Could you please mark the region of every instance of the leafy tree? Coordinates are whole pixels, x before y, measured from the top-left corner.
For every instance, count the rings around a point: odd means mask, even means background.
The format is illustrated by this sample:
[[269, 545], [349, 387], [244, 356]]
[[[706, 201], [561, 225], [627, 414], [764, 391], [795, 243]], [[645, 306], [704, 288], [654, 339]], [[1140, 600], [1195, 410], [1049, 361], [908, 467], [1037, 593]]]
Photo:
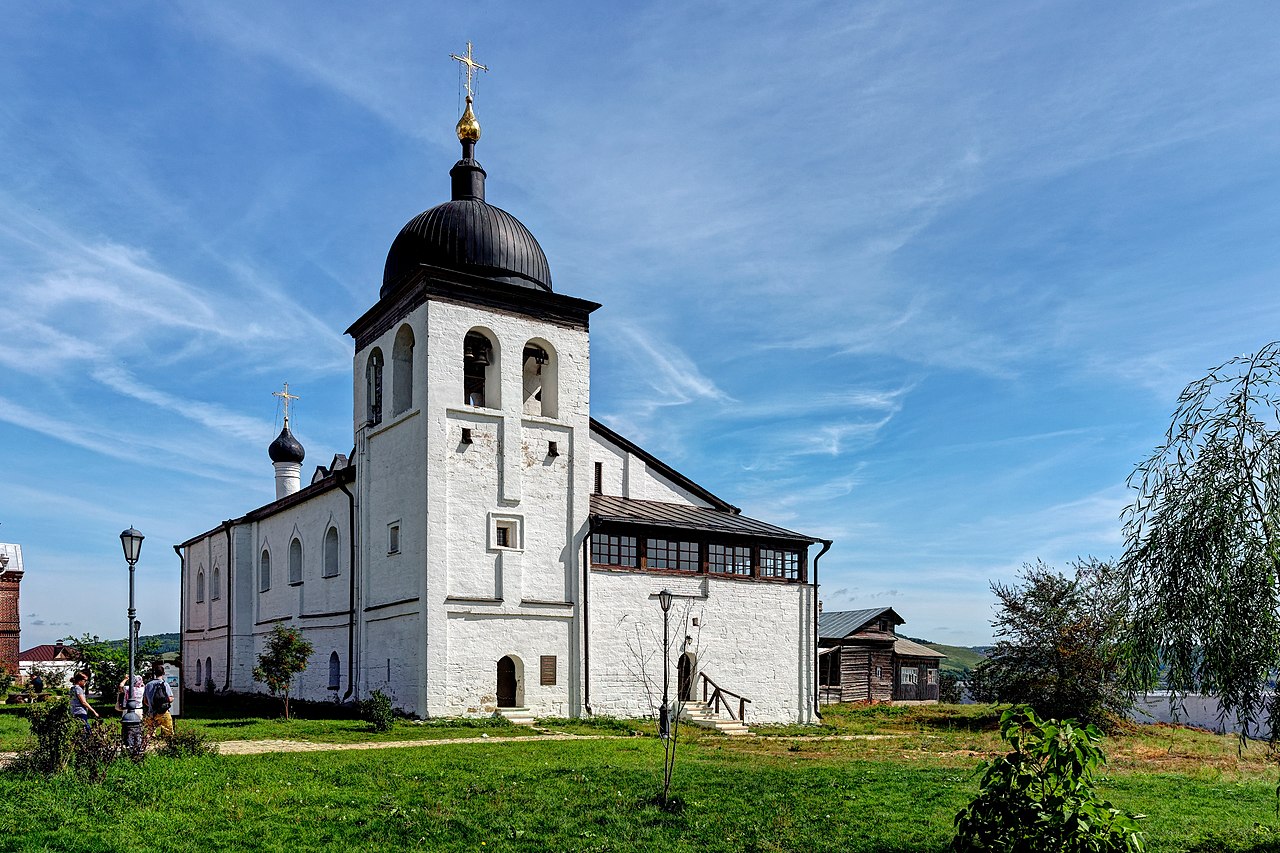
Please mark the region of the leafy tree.
[[1132, 695], [1120, 681], [1123, 659], [1118, 637], [1125, 620], [1124, 608], [1116, 598], [1112, 566], [1091, 558], [1074, 563], [1074, 576], [1068, 578], [1041, 562], [1024, 565], [1020, 584], [991, 583], [991, 587], [1001, 606], [993, 623], [997, 640], [987, 659], [979, 663], [970, 674], [969, 689], [975, 700], [1027, 704], [1043, 717], [1072, 718], [1105, 725], [1113, 715], [1123, 715], [1132, 704]]
[[1075, 721], [1040, 720], [1028, 707], [1015, 707], [1004, 712], [1000, 724], [1001, 735], [1011, 748], [1008, 754], [980, 765], [983, 774], [978, 796], [955, 817], [956, 835], [951, 849], [962, 853], [1139, 853], [1145, 848], [1137, 823], [1143, 816], [1124, 813], [1097, 795], [1094, 788], [1096, 770], [1106, 762], [1100, 746], [1102, 735], [1094, 725], [1079, 726]]
[[273, 696], [283, 696], [285, 720], [290, 719], [290, 691], [293, 677], [306, 669], [308, 660], [314, 650], [312, 643], [305, 639], [297, 628], [286, 628], [277, 622], [258, 660], [258, 666], [252, 671], [254, 680], [264, 683]]
[[[80, 638], [66, 637], [63, 644], [77, 653], [77, 669], [86, 670], [90, 673], [90, 686], [103, 695], [114, 697], [116, 689], [124, 679], [128, 666], [128, 646], [125, 640], [103, 641], [96, 635], [85, 633]], [[150, 659], [158, 654], [158, 644], [150, 639], [141, 639], [136, 650], [134, 674], [141, 674]]]
[[1132, 672], [1139, 681], [1161, 675], [1174, 696], [1195, 692], [1211, 694], [1219, 698], [1223, 719], [1235, 713], [1244, 724], [1242, 739], [1263, 723], [1272, 742], [1280, 738], [1280, 716], [1274, 679], [1280, 660], [1280, 342], [1272, 342], [1253, 355], [1231, 359], [1183, 389], [1164, 440], [1147, 460], [1137, 466], [1129, 481], [1139, 494], [1124, 515], [1126, 550], [1120, 565], [1126, 594], [1132, 605]]

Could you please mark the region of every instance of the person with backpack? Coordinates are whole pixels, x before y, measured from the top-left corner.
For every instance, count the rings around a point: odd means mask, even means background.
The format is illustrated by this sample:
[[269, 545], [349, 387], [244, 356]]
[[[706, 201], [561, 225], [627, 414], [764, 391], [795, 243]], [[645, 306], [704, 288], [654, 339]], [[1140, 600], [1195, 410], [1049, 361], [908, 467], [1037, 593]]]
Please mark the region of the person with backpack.
[[146, 685], [143, 698], [144, 712], [144, 723], [149, 734], [153, 735], [158, 731], [167, 738], [174, 735], [173, 719], [170, 711], [173, 700], [172, 690], [166, 678], [163, 662], [155, 661], [151, 668], [151, 679]]

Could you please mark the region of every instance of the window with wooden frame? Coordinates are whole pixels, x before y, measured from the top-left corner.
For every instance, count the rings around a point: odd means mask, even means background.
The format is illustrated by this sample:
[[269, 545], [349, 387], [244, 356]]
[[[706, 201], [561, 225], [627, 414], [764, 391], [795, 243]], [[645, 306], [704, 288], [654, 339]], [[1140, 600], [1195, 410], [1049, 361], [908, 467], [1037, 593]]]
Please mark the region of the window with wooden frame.
[[637, 538], [633, 536], [616, 535], [595, 533], [592, 540], [592, 562], [597, 565], [614, 566], [629, 568], [638, 568], [638, 555]]
[[645, 567], [652, 569], [663, 569], [695, 572], [700, 569], [700, 547], [698, 542], [648, 538], [645, 543]]
[[761, 548], [759, 554], [760, 573], [762, 577], [778, 579], [794, 580], [799, 578], [800, 559], [798, 551], [767, 548]]
[[752, 571], [751, 554], [751, 547], [743, 545], [728, 545], [713, 543], [708, 545], [708, 571], [712, 573], [740, 576], [750, 576]]
[[915, 667], [904, 667], [900, 670], [899, 679], [899, 684], [906, 685], [914, 685], [918, 684], [918, 673]]

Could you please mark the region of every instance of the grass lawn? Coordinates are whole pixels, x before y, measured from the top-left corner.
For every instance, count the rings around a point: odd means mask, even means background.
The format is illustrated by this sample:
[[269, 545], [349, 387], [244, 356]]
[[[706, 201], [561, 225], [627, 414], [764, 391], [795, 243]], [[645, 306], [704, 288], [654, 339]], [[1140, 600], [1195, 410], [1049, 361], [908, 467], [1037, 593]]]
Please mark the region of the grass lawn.
[[[682, 743], [673, 792], [686, 800], [683, 812], [669, 815], [648, 804], [657, 784], [662, 745], [653, 737], [467, 744], [359, 752], [224, 756], [179, 760], [150, 757], [140, 766], [120, 763], [100, 787], [67, 777], [47, 781], [0, 772], [0, 850], [202, 851], [207, 850], [336, 850], [831, 851], [894, 853], [943, 851], [951, 836], [951, 818], [977, 788], [973, 770], [980, 758], [998, 748], [998, 737], [982, 723], [991, 709], [833, 709], [818, 737], [734, 739], [691, 731]], [[1234, 740], [1184, 730], [1144, 727], [1140, 732], [1109, 739], [1104, 746], [1113, 758], [1103, 792], [1121, 808], [1144, 813], [1151, 851], [1280, 851], [1280, 820], [1276, 813], [1276, 770], [1261, 751], [1236, 752]], [[581, 733], [624, 734], [651, 726], [608, 720], [578, 724]], [[567, 730], [566, 721], [546, 721], [550, 729]]]

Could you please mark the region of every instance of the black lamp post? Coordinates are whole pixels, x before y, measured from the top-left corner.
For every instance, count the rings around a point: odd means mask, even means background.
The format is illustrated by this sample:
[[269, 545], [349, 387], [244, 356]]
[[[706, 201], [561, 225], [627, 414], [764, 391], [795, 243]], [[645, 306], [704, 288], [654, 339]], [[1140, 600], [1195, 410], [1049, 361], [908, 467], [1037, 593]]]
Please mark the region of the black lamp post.
[[[136, 618], [135, 599], [135, 585], [134, 581], [135, 567], [140, 555], [140, 551], [144, 536], [132, 526], [119, 535], [129, 570], [128, 644], [128, 671], [126, 675], [126, 697], [132, 698], [133, 675], [135, 668]], [[126, 708], [126, 717], [130, 711]]]
[[658, 594], [659, 601], [663, 614], [664, 631], [663, 636], [663, 702], [660, 709], [659, 732], [661, 738], [667, 739], [670, 735], [669, 684], [669, 612], [673, 599], [673, 594], [667, 589], [663, 589]]

